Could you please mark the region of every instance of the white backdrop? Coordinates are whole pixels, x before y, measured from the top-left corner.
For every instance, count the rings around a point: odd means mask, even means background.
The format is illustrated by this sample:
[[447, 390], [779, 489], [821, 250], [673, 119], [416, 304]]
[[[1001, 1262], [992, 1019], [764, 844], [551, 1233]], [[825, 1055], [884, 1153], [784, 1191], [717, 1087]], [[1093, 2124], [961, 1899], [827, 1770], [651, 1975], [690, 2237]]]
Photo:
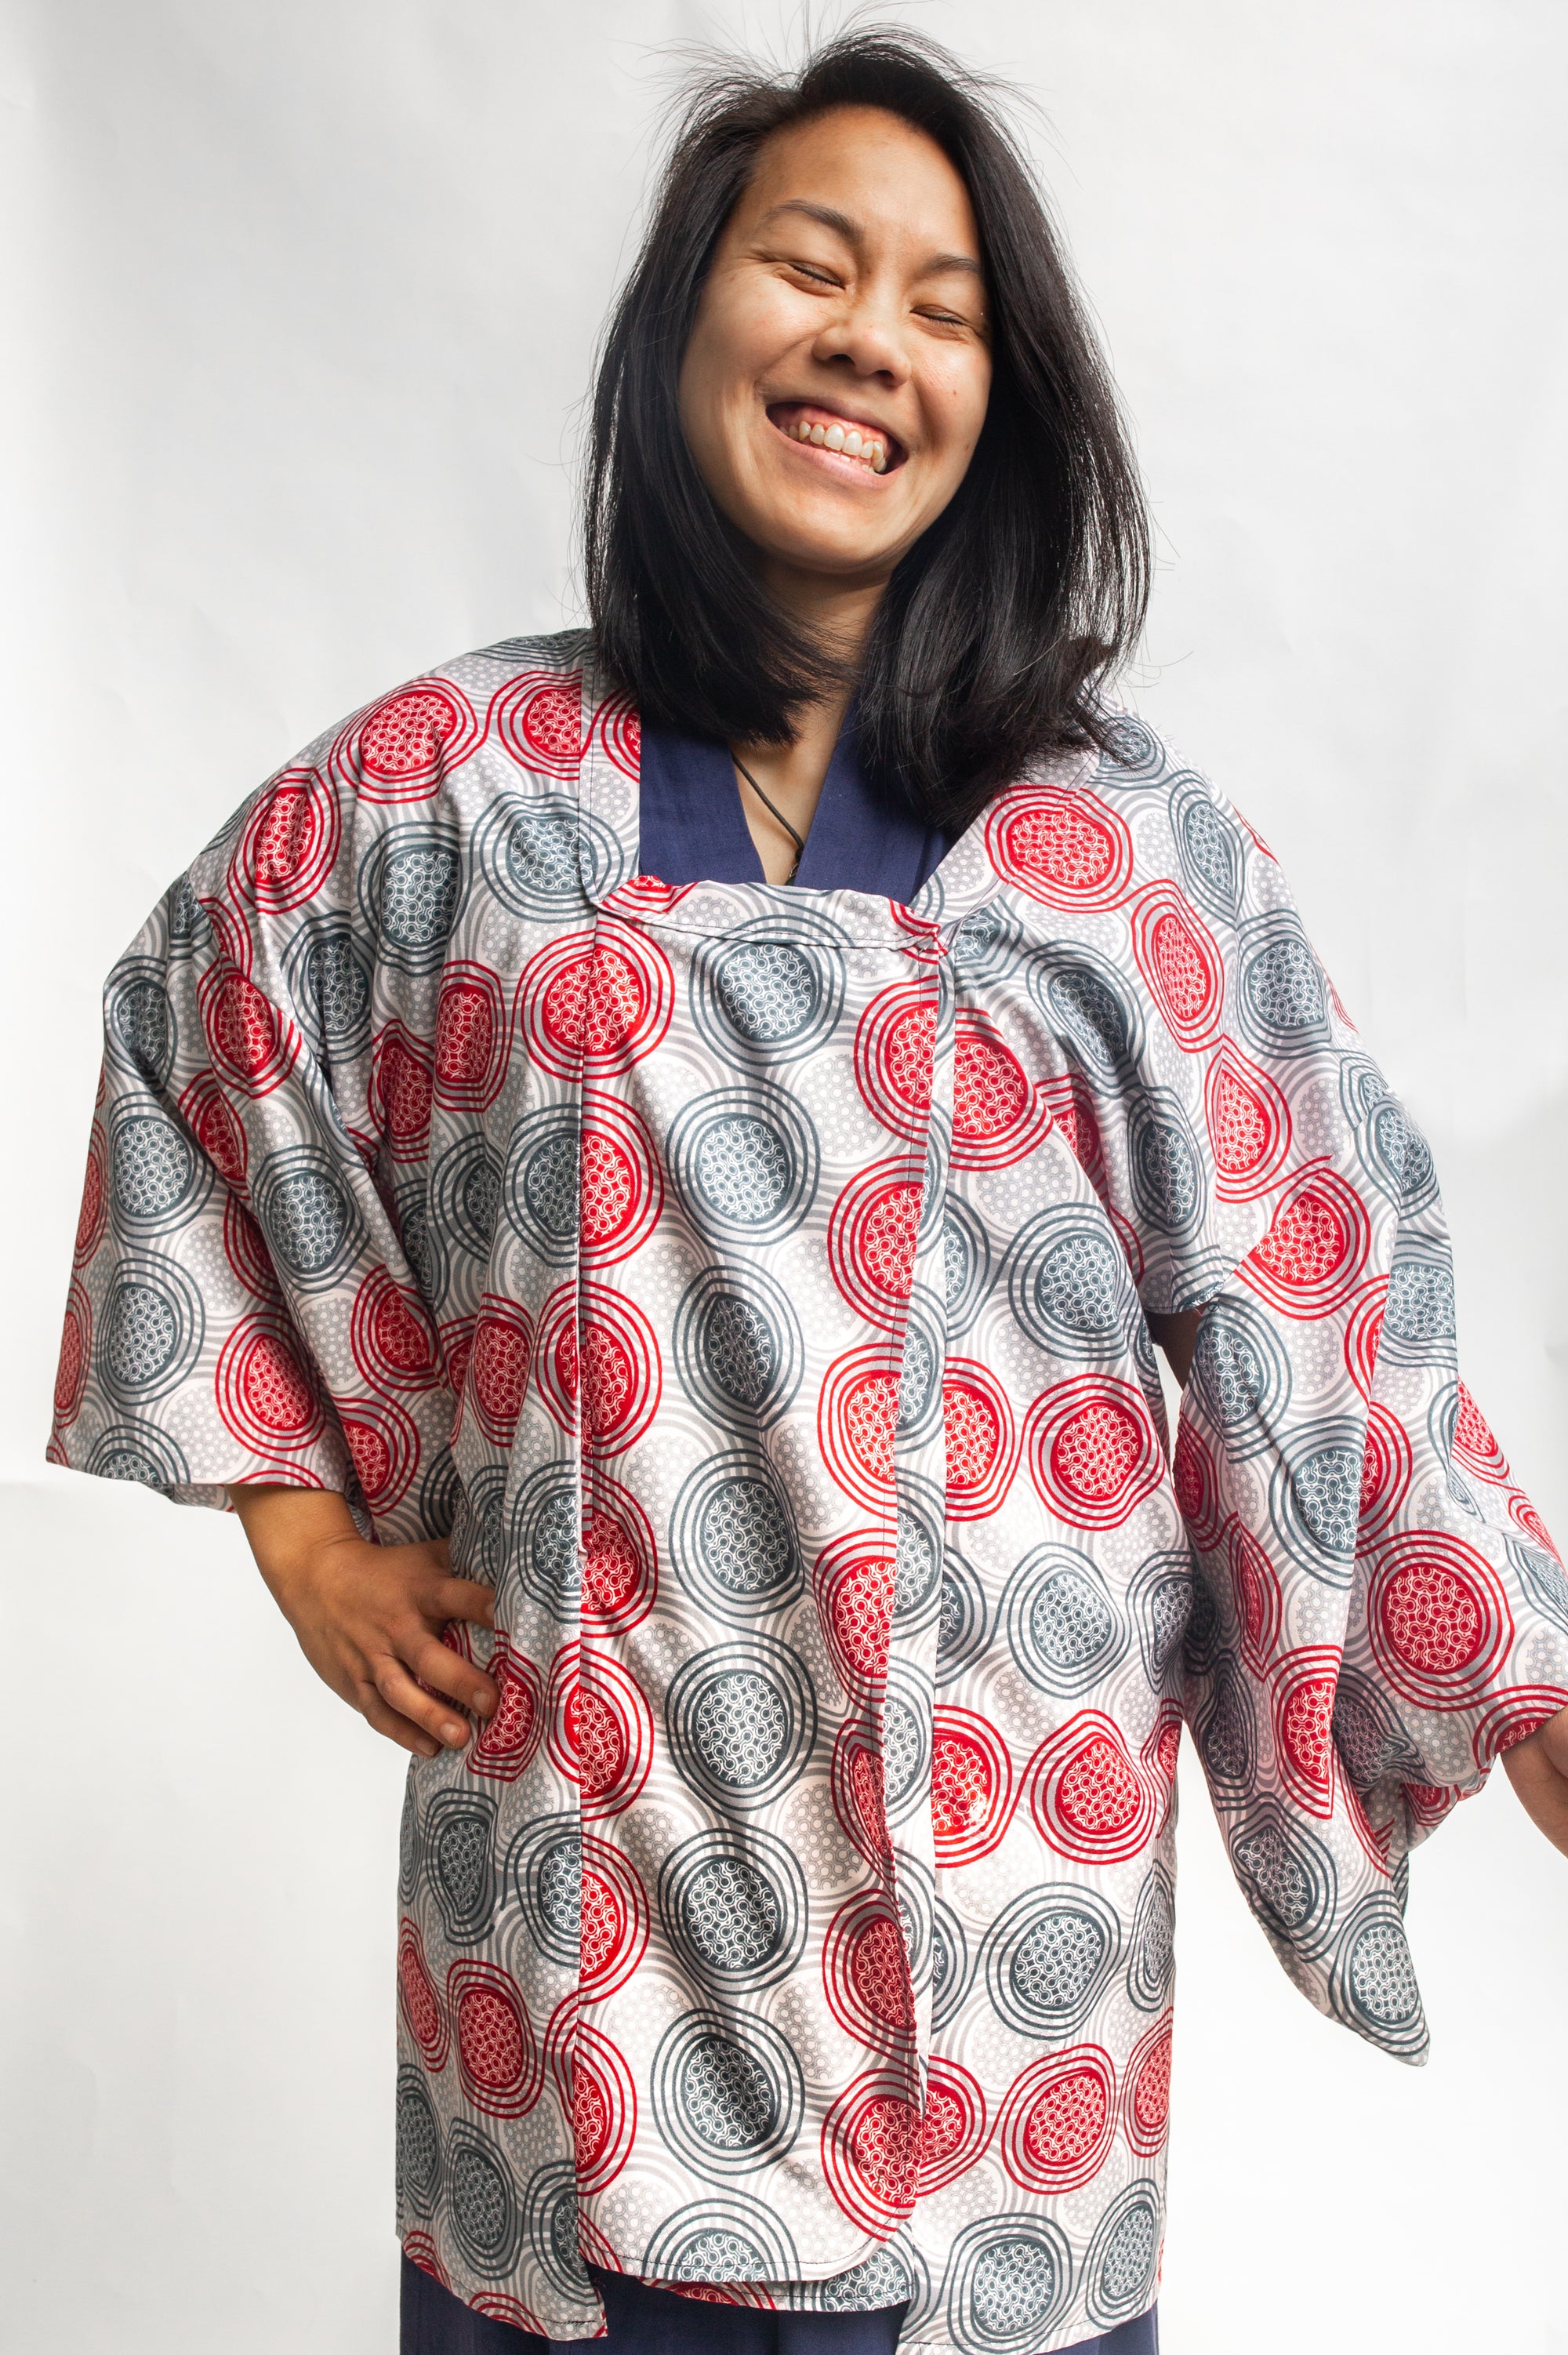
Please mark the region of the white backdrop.
[[[5, 631], [6, 1262], [4, 1447], [10, 1753], [0, 1897], [6, 1929], [0, 2343], [17, 2355], [385, 2355], [395, 2344], [390, 2141], [396, 1758], [312, 1680], [228, 1522], [40, 1465], [94, 1075], [100, 979], [159, 891], [251, 785], [340, 712], [462, 647], [573, 620], [570, 466], [594, 335], [630, 241], [671, 42], [789, 33], [783, 10], [666, 0], [11, 0], [5, 61], [4, 403], [15, 565]], [[1566, 1256], [1561, 1240], [1568, 1022], [1563, 642], [1564, 89], [1568, 16], [1555, 0], [969, 0], [888, 10], [1023, 82], [1045, 111], [1033, 136], [1133, 415], [1161, 534], [1161, 570], [1138, 700], [1235, 796], [1283, 858], [1340, 992], [1435, 1142], [1457, 1238], [1467, 1372], [1551, 1524], [1568, 1530]], [[1199, 1780], [1186, 1777], [1177, 2105], [1163, 2321], [1167, 2355], [1464, 2355], [1568, 2350], [1562, 2150], [1568, 2100], [1568, 1867], [1531, 1831], [1500, 1776], [1415, 1862], [1412, 1920], [1436, 2048], [1426, 2073], [1407, 2073], [1310, 2013], [1284, 1980], [1226, 1875]]]

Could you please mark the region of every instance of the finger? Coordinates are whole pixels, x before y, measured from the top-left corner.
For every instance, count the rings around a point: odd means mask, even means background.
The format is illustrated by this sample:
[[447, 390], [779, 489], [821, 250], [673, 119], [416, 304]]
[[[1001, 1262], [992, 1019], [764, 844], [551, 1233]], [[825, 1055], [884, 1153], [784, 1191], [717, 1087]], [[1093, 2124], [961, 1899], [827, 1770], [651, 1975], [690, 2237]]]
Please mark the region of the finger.
[[384, 1702], [373, 1685], [365, 1685], [355, 1698], [355, 1705], [373, 1730], [406, 1750], [426, 1759], [437, 1756], [442, 1745]]
[[400, 1661], [389, 1656], [376, 1664], [375, 1688], [389, 1709], [407, 1718], [446, 1748], [460, 1749], [467, 1743], [472, 1730], [467, 1718], [455, 1715], [450, 1702], [423, 1691]]
[[448, 1695], [462, 1708], [486, 1719], [493, 1714], [501, 1698], [493, 1679], [442, 1642], [421, 1633], [399, 1647], [404, 1663], [423, 1689], [432, 1689], [437, 1698]]
[[495, 1589], [479, 1582], [446, 1577], [431, 1592], [429, 1602], [431, 1614], [446, 1620], [462, 1620], [487, 1627], [494, 1627]]

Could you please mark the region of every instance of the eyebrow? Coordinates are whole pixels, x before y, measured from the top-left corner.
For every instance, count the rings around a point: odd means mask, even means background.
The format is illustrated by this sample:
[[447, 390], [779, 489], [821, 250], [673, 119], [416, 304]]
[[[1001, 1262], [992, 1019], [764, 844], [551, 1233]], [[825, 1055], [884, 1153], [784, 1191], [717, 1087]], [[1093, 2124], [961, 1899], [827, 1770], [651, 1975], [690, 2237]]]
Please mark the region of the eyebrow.
[[[800, 198], [787, 199], [771, 208], [758, 225], [760, 229], [777, 219], [781, 213], [797, 213], [812, 219], [842, 237], [845, 242], [858, 249], [863, 245], [865, 236], [861, 227], [841, 210]], [[946, 272], [963, 272], [983, 282], [984, 272], [981, 264], [970, 256], [954, 253], [938, 253], [927, 258], [920, 274]]]

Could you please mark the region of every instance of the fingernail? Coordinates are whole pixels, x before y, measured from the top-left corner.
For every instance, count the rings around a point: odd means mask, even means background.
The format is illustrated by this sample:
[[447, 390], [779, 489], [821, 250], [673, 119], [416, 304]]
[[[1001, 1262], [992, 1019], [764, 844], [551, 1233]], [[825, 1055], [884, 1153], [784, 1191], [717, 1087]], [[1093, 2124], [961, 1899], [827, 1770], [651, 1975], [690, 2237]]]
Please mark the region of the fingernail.
[[450, 1721], [444, 1728], [445, 1737], [449, 1743], [459, 1746], [466, 1738], [466, 1727]]

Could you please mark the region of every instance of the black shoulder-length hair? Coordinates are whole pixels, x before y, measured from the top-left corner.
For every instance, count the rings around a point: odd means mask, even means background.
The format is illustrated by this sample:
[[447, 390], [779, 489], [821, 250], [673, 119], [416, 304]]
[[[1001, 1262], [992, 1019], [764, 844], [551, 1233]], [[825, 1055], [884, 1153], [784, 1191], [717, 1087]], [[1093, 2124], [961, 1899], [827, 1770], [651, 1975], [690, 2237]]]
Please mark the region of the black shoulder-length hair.
[[643, 245], [606, 329], [594, 398], [585, 506], [586, 585], [601, 661], [650, 720], [724, 742], [789, 741], [792, 712], [844, 678], [831, 655], [764, 588], [752, 548], [705, 487], [677, 412], [679, 374], [714, 250], [769, 136], [839, 107], [881, 108], [930, 135], [965, 181], [979, 229], [992, 319], [993, 378], [986, 420], [968, 473], [950, 504], [896, 567], [874, 623], [857, 685], [861, 748], [874, 770], [901, 783], [921, 815], [956, 832], [1002, 786], [1060, 750], [1104, 742], [1094, 685], [1128, 655], [1145, 617], [1150, 559], [1147, 511], [1112, 385], [1035, 182], [986, 87], [938, 46], [902, 31], [860, 28], [818, 48], [797, 73], [727, 66], [700, 82], [677, 125]]

